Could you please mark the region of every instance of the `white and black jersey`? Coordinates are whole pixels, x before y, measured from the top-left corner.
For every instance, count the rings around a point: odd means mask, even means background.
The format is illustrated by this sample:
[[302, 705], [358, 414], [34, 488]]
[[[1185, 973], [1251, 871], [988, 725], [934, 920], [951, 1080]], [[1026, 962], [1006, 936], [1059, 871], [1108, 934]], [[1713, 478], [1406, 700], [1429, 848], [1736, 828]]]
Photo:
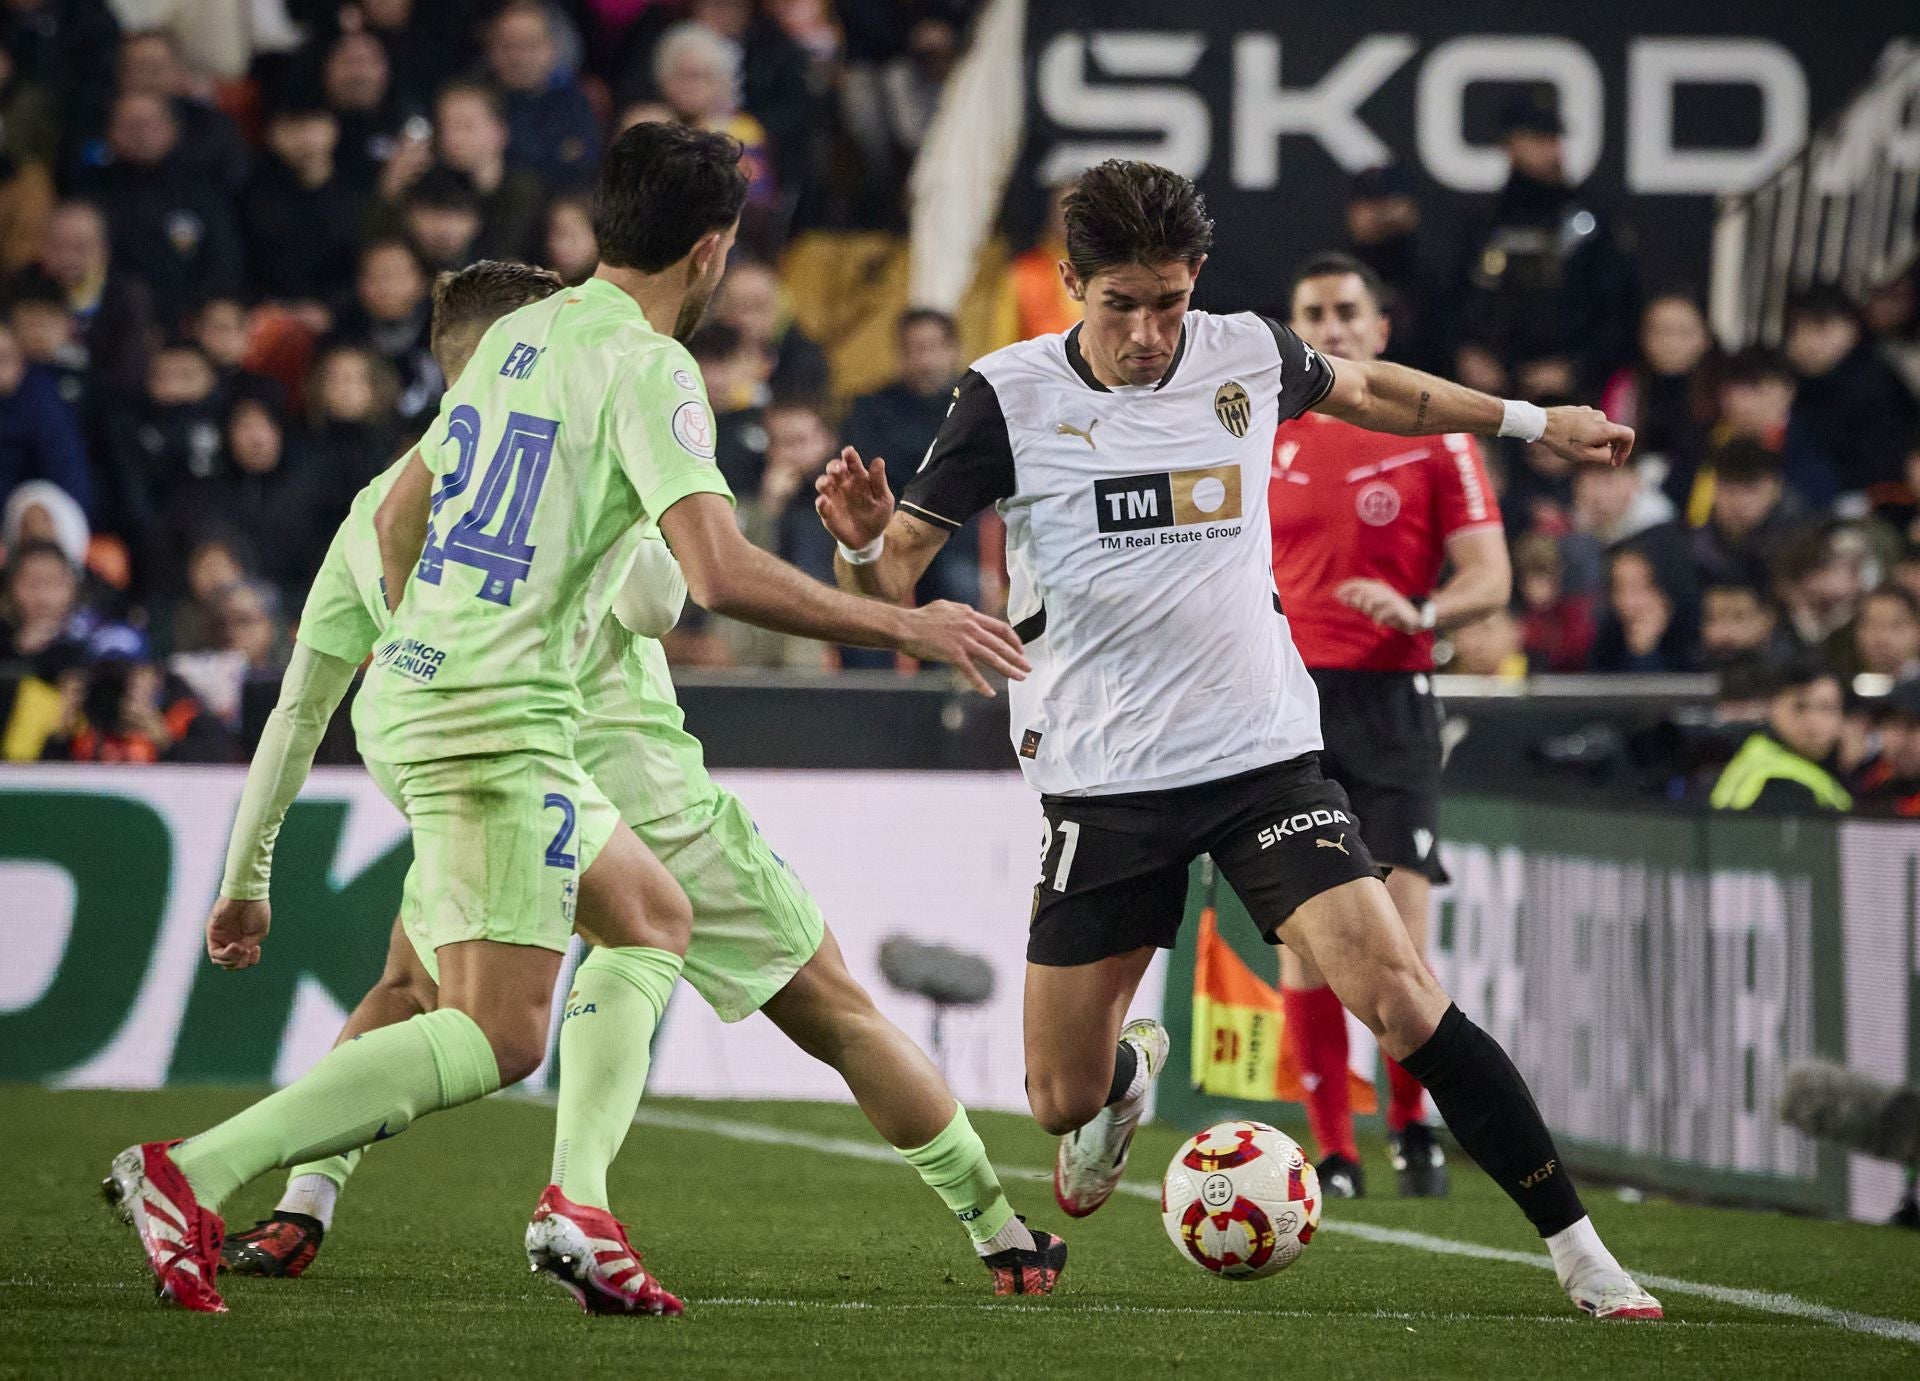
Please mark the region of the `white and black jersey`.
[[1251, 313], [1217, 315], [1190, 311], [1170, 371], [1152, 386], [1110, 388], [1097, 381], [1077, 347], [1080, 328], [1016, 344], [982, 358], [964, 377], [937, 438], [901, 496], [901, 508], [915, 517], [954, 530], [987, 504], [996, 504], [1006, 523], [1010, 618], [1025, 644], [1033, 673], [1010, 688], [1013, 741], [1029, 783], [1049, 795], [1091, 795], [1168, 789], [1225, 778], [1320, 748], [1316, 691], [1293, 645], [1272, 579], [1267, 492], [1274, 428], [1318, 403], [1332, 387], [1332, 368], [1286, 327]]

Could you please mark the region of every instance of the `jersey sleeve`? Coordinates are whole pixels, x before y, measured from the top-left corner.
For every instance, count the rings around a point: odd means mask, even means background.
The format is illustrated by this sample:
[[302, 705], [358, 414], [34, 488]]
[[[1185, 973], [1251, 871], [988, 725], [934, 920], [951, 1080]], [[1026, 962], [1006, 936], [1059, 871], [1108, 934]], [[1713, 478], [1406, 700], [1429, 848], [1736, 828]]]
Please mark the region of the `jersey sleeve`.
[[1011, 497], [1015, 489], [1015, 470], [1010, 436], [998, 396], [987, 378], [969, 369], [955, 389], [953, 401], [933, 443], [901, 494], [900, 508], [947, 530], [957, 530], [978, 512], [997, 501]]
[[714, 416], [698, 366], [684, 348], [676, 343], [645, 352], [615, 377], [610, 429], [617, 462], [633, 485], [647, 516], [656, 520], [676, 503], [694, 493], [716, 493], [732, 501], [733, 496], [716, 463], [716, 432]]
[[348, 552], [347, 524], [343, 524], [334, 537], [308, 594], [298, 625], [296, 639], [316, 651], [357, 664], [369, 655], [378, 636], [379, 627], [354, 579]]
[[1480, 530], [1501, 530], [1502, 521], [1494, 491], [1487, 474], [1479, 446], [1472, 437], [1459, 433], [1450, 433], [1436, 439], [1433, 456], [1438, 532], [1443, 540], [1461, 532]]
[[1273, 335], [1280, 359], [1279, 417], [1281, 421], [1291, 420], [1311, 409], [1330, 393], [1334, 380], [1332, 365], [1288, 327], [1278, 321], [1262, 316], [1261, 320]]

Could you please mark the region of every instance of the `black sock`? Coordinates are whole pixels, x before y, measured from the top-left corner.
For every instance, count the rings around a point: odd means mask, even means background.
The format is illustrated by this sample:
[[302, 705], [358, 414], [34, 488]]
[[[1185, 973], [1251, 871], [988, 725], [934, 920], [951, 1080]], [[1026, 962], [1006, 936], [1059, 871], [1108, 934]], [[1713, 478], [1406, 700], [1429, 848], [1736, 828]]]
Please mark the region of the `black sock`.
[[1135, 1047], [1126, 1040], [1118, 1042], [1112, 1083], [1106, 1103], [1112, 1105], [1125, 1097], [1134, 1079], [1137, 1069], [1138, 1055]]
[[1544, 1238], [1563, 1230], [1586, 1216], [1575, 1187], [1522, 1076], [1498, 1043], [1451, 1004], [1431, 1038], [1400, 1063], [1427, 1089], [1443, 1119], [1464, 1150], [1510, 1195]]

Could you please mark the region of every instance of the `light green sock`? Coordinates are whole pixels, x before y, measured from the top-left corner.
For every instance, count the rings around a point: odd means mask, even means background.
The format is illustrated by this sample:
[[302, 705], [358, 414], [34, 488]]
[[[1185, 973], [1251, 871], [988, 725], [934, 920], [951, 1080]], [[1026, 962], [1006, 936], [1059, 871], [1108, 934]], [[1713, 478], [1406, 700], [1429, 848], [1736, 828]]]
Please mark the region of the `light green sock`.
[[606, 1174], [628, 1133], [644, 1089], [650, 1062], [650, 1045], [683, 964], [682, 956], [651, 947], [596, 948], [578, 967], [567, 999], [558, 1043], [559, 1079], [552, 1181], [569, 1200], [584, 1206], [609, 1209]]
[[1019, 1223], [990, 1162], [981, 1139], [971, 1126], [964, 1108], [956, 1103], [955, 1117], [935, 1139], [919, 1148], [901, 1149], [900, 1153], [959, 1219], [983, 1256], [1014, 1246], [1032, 1249], [1031, 1234]]
[[499, 1088], [499, 1072], [493, 1052], [479, 1026], [462, 1011], [444, 1009], [376, 1030], [335, 1047], [302, 1078], [175, 1149], [172, 1156], [202, 1205], [215, 1210], [232, 1192], [272, 1168], [342, 1153], [397, 1134], [419, 1116], [476, 1100]]

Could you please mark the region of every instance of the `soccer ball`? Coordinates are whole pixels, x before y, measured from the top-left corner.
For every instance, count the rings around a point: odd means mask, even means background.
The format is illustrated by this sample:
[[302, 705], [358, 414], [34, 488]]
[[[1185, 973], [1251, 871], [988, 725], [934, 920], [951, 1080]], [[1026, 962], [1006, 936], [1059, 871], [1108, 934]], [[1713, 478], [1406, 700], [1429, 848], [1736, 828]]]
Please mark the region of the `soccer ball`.
[[1320, 1219], [1321, 1197], [1316, 1170], [1297, 1143], [1270, 1125], [1251, 1120], [1218, 1123], [1193, 1136], [1175, 1153], [1163, 1180], [1161, 1203], [1164, 1227], [1181, 1256], [1212, 1274], [1231, 1280], [1272, 1276], [1293, 1263], [1311, 1240]]

